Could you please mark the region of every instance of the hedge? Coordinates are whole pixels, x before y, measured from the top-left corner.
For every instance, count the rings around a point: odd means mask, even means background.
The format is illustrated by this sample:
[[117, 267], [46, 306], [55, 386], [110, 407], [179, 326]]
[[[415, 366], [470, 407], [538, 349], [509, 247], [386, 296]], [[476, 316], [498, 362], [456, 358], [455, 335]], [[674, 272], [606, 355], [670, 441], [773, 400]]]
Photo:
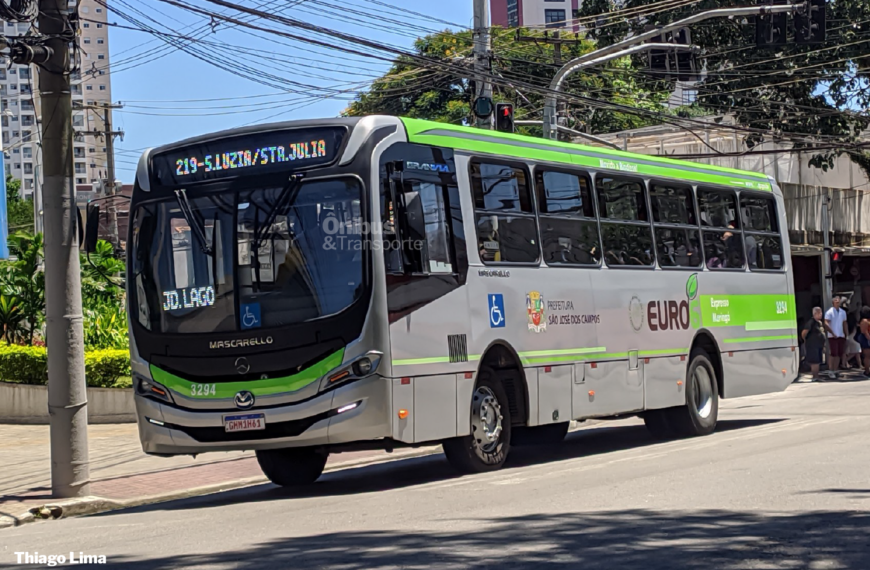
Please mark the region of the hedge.
[[[48, 380], [47, 367], [47, 352], [45, 347], [36, 347], [1, 344], [0, 349], [0, 381], [39, 385], [46, 385]], [[94, 387], [129, 387], [130, 365], [128, 350], [112, 349], [88, 351], [85, 354], [85, 368], [87, 385]]]

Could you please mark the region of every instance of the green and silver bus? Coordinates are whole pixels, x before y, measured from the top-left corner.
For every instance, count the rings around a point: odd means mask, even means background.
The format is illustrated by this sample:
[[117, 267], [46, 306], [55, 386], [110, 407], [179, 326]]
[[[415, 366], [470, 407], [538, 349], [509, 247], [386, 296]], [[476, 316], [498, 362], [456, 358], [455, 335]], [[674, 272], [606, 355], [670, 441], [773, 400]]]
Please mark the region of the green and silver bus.
[[312, 482], [321, 474], [329, 453], [441, 443], [449, 462], [465, 473], [502, 467], [512, 444], [561, 440], [573, 420], [638, 414], [657, 438], [707, 435], [716, 428], [719, 399], [782, 391], [797, 377], [796, 318], [783, 196], [772, 179], [757, 173], [419, 120], [373, 116], [260, 125], [203, 136], [147, 151], [139, 162], [130, 210], [127, 281], [132, 364], [140, 435], [145, 453], [164, 456], [253, 449], [265, 474], [279, 486]]

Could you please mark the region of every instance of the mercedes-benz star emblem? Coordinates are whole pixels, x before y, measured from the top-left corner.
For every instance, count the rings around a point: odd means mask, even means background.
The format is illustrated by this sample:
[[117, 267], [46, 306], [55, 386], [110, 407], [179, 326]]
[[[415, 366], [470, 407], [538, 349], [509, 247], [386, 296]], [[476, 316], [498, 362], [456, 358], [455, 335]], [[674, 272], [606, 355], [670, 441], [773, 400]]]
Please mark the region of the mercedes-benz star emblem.
[[241, 391], [235, 395], [234, 400], [235, 405], [237, 408], [245, 410], [253, 407], [255, 400], [254, 396], [251, 392], [247, 391]]
[[237, 372], [241, 375], [247, 374], [250, 370], [250, 366], [247, 359], [244, 357], [240, 357], [236, 359], [235, 364], [234, 364]]

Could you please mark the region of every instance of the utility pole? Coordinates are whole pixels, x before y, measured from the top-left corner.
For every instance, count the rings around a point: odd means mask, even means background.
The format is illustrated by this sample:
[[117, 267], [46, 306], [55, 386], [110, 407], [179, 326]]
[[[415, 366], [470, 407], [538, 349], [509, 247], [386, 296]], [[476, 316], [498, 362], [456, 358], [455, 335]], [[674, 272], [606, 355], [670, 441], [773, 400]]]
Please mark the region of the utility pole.
[[[105, 137], [106, 145], [107, 169], [107, 178], [102, 185], [105, 196], [114, 196], [116, 192], [114, 145], [114, 137], [119, 136], [123, 137], [123, 131], [116, 131], [112, 130], [111, 113], [112, 109], [120, 109], [124, 105], [99, 102], [93, 105], [83, 105], [79, 108], [102, 111], [100, 118], [103, 124], [103, 130], [79, 131], [78, 135], [88, 135], [98, 137]], [[107, 204], [110, 239], [116, 254], [120, 253], [120, 239], [117, 218], [117, 211], [115, 200], [110, 199]]]
[[[521, 36], [519, 28], [516, 33], [516, 40], [520, 42], [527, 42], [550, 44], [554, 46], [554, 64], [559, 68], [563, 66], [562, 45], [579, 45], [583, 43], [583, 40], [577, 39], [570, 40], [561, 38], [561, 31], [555, 30], [551, 38], [549, 32], [545, 30], [543, 38], [532, 36]], [[567, 106], [565, 101], [560, 100], [557, 102], [558, 108], [557, 115], [560, 121], [558, 126], [567, 128], [567, 124], [562, 122], [566, 119], [565, 113]], [[576, 38], [580, 34], [575, 34]]]
[[[475, 101], [482, 99], [492, 101], [492, 85], [488, 77], [491, 70], [490, 54], [491, 50], [489, 7], [488, 0], [473, 0], [474, 17], [473, 22], [473, 34], [474, 42], [473, 46], [474, 56], [475, 88]], [[487, 116], [476, 116], [477, 128], [492, 129], [492, 117], [491, 113]]]
[[45, 252], [46, 322], [48, 353], [48, 391], [50, 422], [52, 495], [61, 498], [89, 495], [89, 469], [87, 427], [87, 397], [85, 375], [78, 235], [75, 212], [76, 207], [73, 171], [73, 137], [69, 45], [76, 37], [69, 32], [71, 26], [68, 0], [39, 0], [38, 31], [46, 40], [46, 47], [50, 53], [39, 71], [39, 87], [44, 111], [43, 116], [52, 118], [42, 121], [43, 167], [44, 178], [43, 195], [45, 226], [44, 248]]
[[831, 201], [828, 187], [822, 187], [822, 201], [821, 220], [823, 243], [823, 256], [822, 260], [823, 278], [823, 289], [822, 294], [823, 312], [832, 305], [833, 289], [833, 271], [831, 261], [830, 226], [830, 203]]

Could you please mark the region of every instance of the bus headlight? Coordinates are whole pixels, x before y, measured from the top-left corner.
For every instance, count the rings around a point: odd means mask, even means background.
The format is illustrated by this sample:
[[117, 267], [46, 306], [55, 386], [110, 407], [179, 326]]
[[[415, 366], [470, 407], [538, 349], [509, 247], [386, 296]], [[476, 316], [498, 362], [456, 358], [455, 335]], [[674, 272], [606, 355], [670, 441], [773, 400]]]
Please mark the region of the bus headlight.
[[321, 382], [320, 391], [326, 391], [336, 386], [345, 384], [365, 377], [375, 373], [379, 365], [383, 353], [375, 351], [369, 351], [369, 352], [338, 368], [325, 375]]
[[170, 403], [174, 402], [168, 389], [156, 382], [136, 375], [136, 389], [138, 394], [147, 397]]

